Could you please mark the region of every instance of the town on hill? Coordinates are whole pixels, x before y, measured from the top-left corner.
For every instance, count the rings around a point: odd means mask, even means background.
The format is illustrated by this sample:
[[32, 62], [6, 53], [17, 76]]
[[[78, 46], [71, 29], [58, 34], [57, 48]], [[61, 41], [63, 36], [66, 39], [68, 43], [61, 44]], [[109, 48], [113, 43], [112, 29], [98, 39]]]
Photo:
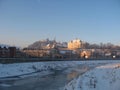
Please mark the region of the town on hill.
[[103, 43], [97, 44], [91, 44], [87, 42], [83, 41], [79, 39], [75, 39], [68, 42], [57, 42], [56, 40], [52, 40], [46, 39], [47, 40], [43, 40], [37, 41], [25, 48], [21, 49], [15, 47], [5, 46], [4, 45], [0, 46], [0, 58], [38, 58], [55, 59], [115, 59], [120, 58], [120, 46], [114, 45], [110, 43], [104, 44]]

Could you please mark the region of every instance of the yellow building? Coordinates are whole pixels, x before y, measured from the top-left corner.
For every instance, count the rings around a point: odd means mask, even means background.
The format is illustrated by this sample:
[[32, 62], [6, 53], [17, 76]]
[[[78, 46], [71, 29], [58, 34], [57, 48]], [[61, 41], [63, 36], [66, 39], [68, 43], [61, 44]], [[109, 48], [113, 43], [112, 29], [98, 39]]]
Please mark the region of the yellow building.
[[81, 48], [82, 44], [81, 40], [77, 39], [73, 40], [69, 42], [68, 43], [68, 49], [76, 49]]

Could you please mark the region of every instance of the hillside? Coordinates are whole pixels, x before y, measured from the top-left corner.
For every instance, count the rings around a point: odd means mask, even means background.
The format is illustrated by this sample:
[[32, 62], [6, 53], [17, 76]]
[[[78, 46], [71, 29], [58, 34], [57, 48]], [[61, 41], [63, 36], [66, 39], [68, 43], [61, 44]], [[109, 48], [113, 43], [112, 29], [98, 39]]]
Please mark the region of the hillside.
[[60, 43], [61, 42], [57, 42], [54, 40], [45, 39], [47, 40], [43, 40], [37, 41], [32, 44], [28, 46], [28, 49], [45, 49], [54, 48], [55, 46], [60, 47], [66, 47], [67, 45], [67, 43], [66, 42]]

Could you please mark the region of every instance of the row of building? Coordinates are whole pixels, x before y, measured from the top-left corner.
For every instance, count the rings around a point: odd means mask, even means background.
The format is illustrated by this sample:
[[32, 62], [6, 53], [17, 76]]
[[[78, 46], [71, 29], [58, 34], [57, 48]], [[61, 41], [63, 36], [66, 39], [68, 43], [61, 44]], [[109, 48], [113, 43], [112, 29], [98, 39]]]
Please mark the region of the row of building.
[[0, 58], [9, 57], [13, 58], [14, 57], [16, 56], [16, 47], [1, 47], [0, 45]]
[[[102, 58], [100, 59], [107, 58], [120, 58], [120, 51], [118, 50], [102, 49], [87, 49], [83, 48], [85, 49], [82, 48], [84, 44], [83, 43], [81, 40], [77, 39], [73, 40], [69, 42], [68, 41], [67, 47], [63, 47], [63, 44], [61, 48], [59, 44], [59, 47], [57, 43], [52, 43], [51, 45], [51, 43], [47, 45], [47, 48], [39, 49], [29, 48], [25, 48], [21, 50], [16, 49], [16, 47], [0, 47], [0, 58], [9, 57], [13, 58], [14, 57], [29, 57], [27, 58], [33, 57], [48, 58], [57, 58], [72, 59], [87, 58], [85, 59], [89, 58], [93, 59]], [[65, 44], [64, 46], [66, 46]], [[48, 40], [47, 41], [48, 43]]]
[[33, 50], [29, 49], [24, 49], [23, 52], [26, 53], [26, 56], [31, 57], [41, 57], [56, 58], [95, 58], [93, 59], [98, 58], [119, 58], [120, 56], [120, 51], [118, 50], [102, 49], [93, 49], [95, 48], [91, 49], [86, 49], [84, 48], [83, 50], [84, 44], [84, 42], [80, 41], [82, 40], [76, 39], [74, 40], [73, 40], [69, 42], [68, 41], [67, 47], [61, 47], [57, 46], [57, 43], [53, 43], [53, 45], [49, 45], [53, 47], [51, 48], [52, 47], [45, 49], [38, 49], [40, 50], [36, 49], [38, 50], [34, 49]]
[[50, 49], [36, 50], [23, 50], [23, 51], [26, 55], [26, 57], [42, 57], [55, 58], [59, 58], [74, 59], [79, 59], [81, 58], [82, 59], [84, 58], [89, 59], [87, 58], [96, 59], [113, 58], [120, 58], [120, 51], [114, 50], [104, 49], [106, 50], [96, 49], [81, 49], [71, 50], [67, 48], [60, 48], [58, 49]]

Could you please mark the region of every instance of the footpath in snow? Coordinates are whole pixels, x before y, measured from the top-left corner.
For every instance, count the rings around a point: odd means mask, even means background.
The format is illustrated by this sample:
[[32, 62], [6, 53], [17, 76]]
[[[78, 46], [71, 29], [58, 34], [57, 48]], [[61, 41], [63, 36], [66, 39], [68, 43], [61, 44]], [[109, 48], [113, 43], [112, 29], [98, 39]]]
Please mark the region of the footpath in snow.
[[80, 76], [77, 78], [73, 80], [65, 86], [64, 90], [120, 90], [120, 84], [119, 86], [120, 82], [120, 63], [112, 63], [114, 64], [109, 64], [102, 66], [97, 67], [94, 69], [87, 72], [81, 76]]

